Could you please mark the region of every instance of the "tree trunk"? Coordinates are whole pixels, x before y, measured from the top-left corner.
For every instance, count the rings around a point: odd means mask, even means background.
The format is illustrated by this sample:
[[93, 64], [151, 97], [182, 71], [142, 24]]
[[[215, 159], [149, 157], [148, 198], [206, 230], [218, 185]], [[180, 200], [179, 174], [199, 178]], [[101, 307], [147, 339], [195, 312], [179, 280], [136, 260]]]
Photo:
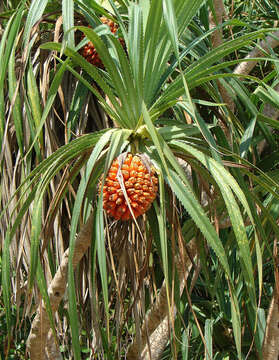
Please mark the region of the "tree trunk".
[[[50, 328], [50, 321], [44, 303], [42, 302], [38, 305], [37, 314], [32, 323], [31, 331], [27, 341], [27, 350], [30, 356], [30, 360], [46, 360], [46, 348], [47, 338]], [[53, 314], [54, 315], [58, 308], [59, 304], [63, 297], [66, 289], [67, 283], [69, 249], [67, 249], [64, 254], [60, 265], [48, 289], [48, 293]], [[76, 238], [73, 260], [73, 267], [75, 268], [91, 244], [93, 221], [93, 215], [91, 214], [86, 224], [84, 224]]]
[[263, 346], [263, 360], [279, 360], [279, 299], [278, 294], [275, 287], [269, 310], [266, 326], [265, 335]]

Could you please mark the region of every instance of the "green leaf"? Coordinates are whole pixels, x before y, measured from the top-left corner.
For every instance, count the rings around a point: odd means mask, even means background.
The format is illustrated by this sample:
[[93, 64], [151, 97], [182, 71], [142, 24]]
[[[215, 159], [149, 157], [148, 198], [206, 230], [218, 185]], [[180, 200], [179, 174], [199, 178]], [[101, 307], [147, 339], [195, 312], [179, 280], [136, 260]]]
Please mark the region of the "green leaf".
[[4, 86], [7, 69], [10, 58], [11, 53], [15, 43], [15, 39], [17, 35], [22, 18], [23, 12], [23, 5], [9, 20], [7, 24], [6, 28], [1, 36], [0, 49], [0, 147], [2, 147], [2, 143], [6, 124], [5, 111], [5, 107], [6, 103], [4, 95], [4, 90], [5, 86]]
[[3, 293], [3, 300], [5, 308], [5, 314], [7, 327], [8, 345], [8, 350], [10, 346], [11, 336], [12, 325], [11, 310], [11, 281], [10, 258], [10, 244], [11, 242], [10, 229], [7, 229], [5, 237], [3, 244], [2, 255], [2, 269], [1, 273], [2, 277], [1, 277]]
[[[20, 195], [19, 201], [15, 204], [14, 209], [20, 208], [15, 220], [11, 229], [11, 237], [13, 237], [17, 228], [21, 221], [23, 216], [34, 199], [38, 188], [40, 185], [40, 192], [44, 193], [49, 185], [49, 183], [60, 170], [71, 161], [92, 149], [104, 134], [108, 130], [105, 130], [94, 133], [85, 135], [74, 140], [70, 143], [60, 147], [59, 149], [43, 161], [29, 174], [16, 191], [10, 201], [14, 200], [15, 196]], [[2, 218], [10, 204], [9, 202], [0, 214]], [[28, 192], [29, 188], [33, 191]]]
[[213, 226], [210, 222], [203, 209], [195, 197], [193, 193], [184, 182], [182, 182], [180, 177], [173, 170], [169, 169], [170, 175], [170, 185], [179, 200], [187, 211], [198, 227], [218, 257], [228, 277], [231, 281], [230, 271], [226, 254], [223, 245], [216, 232]]
[[143, 118], [146, 125], [149, 133], [157, 149], [158, 153], [163, 165], [167, 172], [168, 167], [166, 162], [164, 156], [160, 140], [159, 135], [151, 120], [150, 116], [148, 112], [145, 104], [143, 102], [142, 107]]
[[[169, 67], [168, 64], [172, 52], [172, 44], [187, 28], [190, 22], [197, 12], [204, 0], [199, 0], [173, 1], [168, 3], [161, 0], [156, 1], [152, 1], [150, 6], [149, 13], [144, 35], [144, 101], [149, 109], [156, 99], [161, 93], [162, 86], [166, 79], [165, 79], [164, 75]], [[163, 20], [165, 16], [166, 21], [164, 24], [162, 20]], [[171, 27], [176, 23], [177, 27]], [[175, 51], [177, 44], [173, 49]], [[162, 78], [164, 78], [163, 83]]]
[[[162, 143], [162, 139], [159, 139], [157, 134], [157, 139], [159, 146], [160, 152], [162, 151], [177, 172], [173, 171], [170, 167], [163, 166], [164, 175], [168, 180], [171, 188], [194, 221], [199, 229], [203, 234], [218, 257], [221, 264], [228, 278], [231, 291], [231, 302], [232, 320], [235, 338], [238, 354], [241, 354], [241, 328], [240, 313], [236, 295], [234, 289], [226, 254], [221, 241], [201, 206], [196, 199], [185, 176], [179, 166], [176, 162], [173, 154], [166, 144]], [[251, 291], [248, 290], [251, 295], [252, 292], [252, 303], [254, 304], [255, 295], [254, 294], [254, 283], [248, 273], [249, 283], [253, 287]], [[248, 265], [248, 270], [250, 271], [250, 267], [251, 261]], [[243, 255], [247, 255], [246, 251]], [[155, 143], [157, 150], [158, 146]], [[248, 253], [248, 259], [250, 259]]]
[[129, 8], [129, 15], [130, 19], [128, 35], [128, 48], [129, 58], [133, 75], [134, 82], [136, 89], [136, 95], [138, 100], [138, 104], [141, 104], [141, 100], [143, 99], [143, 61], [144, 57], [143, 46], [143, 16], [140, 4], [132, 4]]
[[130, 118], [133, 118], [133, 113], [131, 107], [127, 103], [127, 99], [129, 98], [128, 94], [128, 90], [123, 79], [118, 67], [116, 65], [107, 47], [107, 46], [101, 38], [94, 30], [87, 27], [77, 27], [77, 29], [83, 32], [86, 36], [94, 45], [106, 69], [110, 76], [117, 95], [121, 101], [122, 106], [121, 111], [123, 118], [123, 122], [125, 118], [126, 126], [131, 128], [131, 124], [129, 127]]
[[26, 156], [29, 154], [38, 138], [40, 135], [43, 127], [48, 116], [56, 96], [58, 89], [61, 84], [62, 78], [66, 69], [67, 61], [61, 65], [55, 75], [48, 92], [48, 97], [41, 117], [39, 126], [37, 128], [37, 132], [33, 141]]
[[262, 114], [258, 114], [257, 119], [257, 120], [266, 124], [270, 126], [275, 129], [279, 129], [279, 121], [263, 115]]
[[223, 166], [218, 162], [202, 153], [196, 149], [189, 145], [180, 143], [175, 140], [171, 143], [177, 147], [185, 150], [191, 154], [196, 158], [211, 172], [212, 176], [218, 185], [220, 189], [228, 211], [229, 218], [231, 222], [240, 251], [241, 263], [244, 279], [245, 277], [248, 292], [253, 306], [256, 310], [256, 297], [252, 262], [249, 243], [247, 237], [244, 222], [238, 205], [234, 197], [232, 192], [234, 192], [244, 207], [251, 221], [254, 221], [248, 204], [244, 194], [235, 180]]
[[256, 123], [256, 117], [254, 117], [249, 124], [242, 137], [239, 149], [240, 155], [241, 157], [245, 157], [245, 156], [247, 153], [251, 144], [253, 136]]
[[[210, 80], [209, 76], [215, 71], [211, 67], [212, 65], [217, 63], [223, 59], [226, 56], [238, 49], [250, 44], [254, 40], [264, 35], [267, 29], [263, 29], [258, 31], [252, 32], [239, 37], [233, 40], [229, 40], [218, 47], [208, 52], [190, 65], [185, 70], [184, 74], [187, 84], [189, 84], [189, 88], [191, 89], [199, 83], [200, 83], [199, 79], [208, 77], [208, 81]], [[160, 97], [156, 102], [155, 107], [162, 103], [168, 102], [183, 95], [184, 91], [185, 91], [183, 81], [183, 74], [179, 75], [181, 76], [177, 76], [175, 80], [171, 83]], [[228, 77], [233, 75], [231, 74], [227, 74]], [[226, 75], [222, 73], [222, 76]], [[221, 76], [221, 74], [216, 77]]]
[[30, 290], [33, 286], [36, 274], [39, 257], [39, 250], [40, 240], [42, 228], [42, 205], [43, 199], [40, 187], [36, 195], [34, 204], [34, 208], [32, 213], [32, 217], [31, 224], [32, 224], [31, 231], [31, 243], [30, 260], [30, 264], [28, 276], [28, 289]]
[[163, 2], [163, 12], [165, 20], [169, 34], [173, 49], [174, 49], [175, 55], [178, 60], [179, 56], [178, 41], [177, 25], [176, 18], [173, 5], [173, 0], [166, 0], [164, 1]]
[[12, 106], [12, 115], [14, 123], [18, 145], [20, 150], [21, 156], [23, 156], [24, 152], [24, 147], [23, 126], [22, 128], [23, 121], [21, 112], [22, 110], [22, 106], [21, 101], [19, 95], [19, 85], [16, 78], [15, 69], [15, 52], [16, 42], [11, 52], [8, 68], [9, 90], [9, 94], [10, 102]]
[[73, 347], [75, 359], [81, 359], [81, 352], [79, 340], [79, 326], [75, 289], [74, 273], [73, 262], [74, 251], [75, 245], [75, 237], [79, 221], [82, 204], [84, 200], [84, 195], [94, 167], [97, 160], [101, 152], [109, 141], [112, 134], [114, 130], [110, 130], [105, 133], [100, 139], [95, 146], [86, 165], [85, 171], [80, 183], [77, 194], [73, 210], [70, 234], [69, 257], [68, 283], [69, 303], [69, 314], [71, 331], [72, 335]]
[[182, 342], [181, 346], [182, 360], [188, 360], [189, 358], [189, 347], [190, 349], [189, 342], [189, 328], [185, 329], [182, 335]]
[[211, 319], [206, 319], [205, 324], [205, 344], [206, 348], [205, 350], [206, 360], [211, 360], [213, 357], [213, 346], [212, 348], [213, 341], [213, 337], [212, 339], [213, 333], [213, 320]]
[[73, 96], [71, 103], [67, 120], [67, 138], [68, 142], [71, 139], [72, 135], [72, 131], [77, 123], [79, 118], [80, 118], [82, 108], [86, 99], [88, 92], [87, 87], [80, 81], [78, 83]]
[[[27, 71], [27, 95], [29, 103], [32, 116], [32, 124], [31, 126], [33, 130], [34, 128], [35, 134], [36, 134], [40, 126], [40, 123], [42, 116], [41, 101], [36, 81], [34, 74], [34, 71], [32, 65], [30, 64]], [[43, 133], [41, 130], [41, 132], [38, 136], [39, 140], [41, 146], [43, 146]]]
[[[110, 87], [100, 74], [98, 70], [94, 66], [89, 63], [80, 55], [75, 51], [74, 51], [69, 48], [65, 48], [64, 51], [65, 54], [73, 59], [75, 63], [81, 66], [92, 78], [101, 88], [108, 97], [112, 105], [115, 110], [109, 109], [109, 107], [106, 103], [102, 98], [99, 92], [94, 89], [91, 85], [76, 72], [75, 72], [69, 67], [68, 69], [71, 71], [95, 94], [105, 109], [121, 127], [129, 127], [129, 123], [127, 117], [127, 115], [124, 110], [123, 112], [115, 95]], [[57, 51], [61, 51], [61, 44], [53, 43], [47, 43], [41, 46], [42, 49], [49, 49]], [[66, 62], [66, 67], [70, 63]]]
[[40, 20], [48, 3], [48, 0], [33, 0], [29, 9], [25, 25], [23, 37], [24, 45], [23, 47], [27, 53], [28, 52], [30, 51], [30, 47], [28, 44], [32, 28], [36, 23], [36, 22]]
[[[90, 84], [89, 80], [87, 80], [83, 77], [69, 65], [66, 65], [67, 69], [87, 88], [94, 94], [105, 111], [117, 124], [123, 124], [119, 115], [105, 100], [97, 89]], [[113, 98], [112, 105], [116, 99], [110, 90], [109, 89], [109, 93]], [[89, 62], [84, 60], [88, 65], [92, 67], [92, 65], [87, 63]], [[118, 105], [119, 109], [120, 109], [119, 104], [116, 104], [116, 109]], [[58, 62], [59, 60], [61, 63], [65, 63], [59, 59]], [[110, 98], [109, 94], [108, 96]]]
[[264, 84], [265, 88], [262, 86], [257, 87], [257, 88], [254, 93], [257, 96], [265, 103], [268, 103], [272, 105], [276, 108], [278, 109], [279, 107], [279, 97], [278, 92], [271, 87], [266, 84]]
[[74, 1], [72, 0], [62, 0], [62, 7], [63, 27], [65, 35], [66, 45], [69, 47], [74, 49], [75, 45], [74, 38], [74, 33], [75, 32], [71, 31], [74, 26]]
[[165, 189], [163, 175], [162, 173], [159, 173], [159, 183], [160, 205], [159, 207], [155, 201], [154, 205], [155, 209], [158, 223], [159, 235], [160, 243], [160, 247], [162, 259], [162, 263], [165, 277], [166, 281], [166, 286], [168, 306], [170, 307], [169, 288], [169, 279], [168, 248], [167, 235], [166, 228], [167, 230], [166, 222], [166, 218], [165, 195]]
[[[152, 0], [150, 8], [144, 35], [144, 73], [143, 84], [144, 88], [143, 92], [144, 96], [144, 100], [148, 107], [149, 107], [153, 100], [155, 93], [157, 89], [157, 85], [160, 78], [160, 71], [161, 66], [166, 66], [166, 54], [160, 53], [160, 48], [166, 48], [166, 38], [160, 38], [160, 27], [163, 15], [162, 12], [162, 0], [156, 2]], [[161, 56], [158, 56], [159, 52]], [[158, 42], [161, 40], [161, 43]]]
[[130, 64], [121, 44], [116, 38], [112, 37], [109, 42], [112, 44], [115, 49], [114, 53], [118, 54], [117, 55], [117, 59], [119, 63], [119, 68], [121, 72], [121, 75], [123, 79], [123, 83], [127, 94], [130, 94], [124, 99], [121, 100], [124, 102], [121, 106], [127, 108], [127, 113], [128, 111], [130, 115], [129, 122], [129, 128], [135, 128], [140, 116], [141, 110], [141, 100], [142, 96], [140, 93], [139, 85], [138, 81], [142, 81], [140, 79], [136, 79], [133, 77], [132, 70]]

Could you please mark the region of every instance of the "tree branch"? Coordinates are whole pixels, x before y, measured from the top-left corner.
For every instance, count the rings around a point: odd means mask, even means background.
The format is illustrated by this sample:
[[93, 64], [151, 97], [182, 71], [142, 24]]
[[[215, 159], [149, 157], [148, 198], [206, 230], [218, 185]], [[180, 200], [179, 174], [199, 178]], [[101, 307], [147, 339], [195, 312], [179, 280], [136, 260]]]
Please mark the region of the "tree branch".
[[[265, 52], [268, 52], [272, 47], [272, 49], [278, 46], [279, 46], [279, 30], [268, 36], [265, 39], [260, 42], [259, 46], [255, 47], [246, 57], [245, 59], [250, 59], [256, 57], [262, 57], [266, 55]], [[239, 64], [234, 70], [234, 74], [248, 75], [252, 70], [258, 62], [257, 60], [253, 61], [249, 61], [244, 61]]]

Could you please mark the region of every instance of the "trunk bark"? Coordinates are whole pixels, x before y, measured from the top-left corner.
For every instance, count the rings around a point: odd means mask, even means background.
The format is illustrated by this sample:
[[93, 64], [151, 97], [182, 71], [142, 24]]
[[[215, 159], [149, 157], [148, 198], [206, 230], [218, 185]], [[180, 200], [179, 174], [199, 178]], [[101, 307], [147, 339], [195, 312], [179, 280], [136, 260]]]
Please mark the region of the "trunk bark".
[[263, 347], [263, 360], [279, 360], [279, 298], [276, 289], [274, 289], [273, 297], [270, 305], [268, 314], [264, 340]]
[[272, 49], [278, 46], [279, 46], [279, 31], [275, 31], [272, 35], [267, 36], [265, 39], [260, 42], [259, 46], [255, 47], [246, 57], [248, 61], [244, 61], [242, 62], [235, 68], [234, 73], [237, 74], [248, 75], [258, 62], [257, 60], [253, 61], [250, 61], [248, 59], [256, 57], [261, 57], [265, 56], [265, 55], [264, 51], [269, 52], [270, 47]]
[[[47, 358], [46, 351], [47, 338], [50, 327], [50, 322], [49, 317], [46, 311], [45, 305], [42, 301], [38, 306], [37, 313], [32, 323], [31, 331], [27, 341], [27, 350], [31, 360], [44, 360]], [[59, 304], [63, 297], [67, 286], [67, 279], [69, 255], [69, 249], [67, 249], [64, 254], [60, 265], [48, 289], [48, 293], [53, 314], [54, 315], [58, 308]], [[76, 238], [75, 243], [75, 247], [73, 261], [73, 267], [75, 268], [91, 244], [91, 239], [93, 223], [93, 216], [92, 213], [85, 225], [84, 224]]]

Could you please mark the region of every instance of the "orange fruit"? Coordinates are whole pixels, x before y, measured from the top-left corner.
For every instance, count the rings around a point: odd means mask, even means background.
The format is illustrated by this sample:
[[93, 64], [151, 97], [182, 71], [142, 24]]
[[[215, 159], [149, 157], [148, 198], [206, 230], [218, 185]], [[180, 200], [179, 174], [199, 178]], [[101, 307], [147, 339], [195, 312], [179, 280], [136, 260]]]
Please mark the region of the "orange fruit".
[[[149, 160], [139, 154], [135, 155], [128, 153], [125, 159], [122, 154], [118, 158], [114, 159], [106, 177], [103, 188], [103, 207], [108, 215], [109, 215], [116, 219], [127, 220], [132, 218], [131, 209], [135, 217], [136, 218], [145, 213], [150, 207], [156, 196], [158, 189], [158, 179], [154, 168]], [[101, 189], [101, 182], [99, 188], [99, 193]], [[119, 184], [123, 182], [123, 187]], [[127, 200], [128, 200], [130, 207], [128, 205]]]
[[[80, 54], [89, 62], [93, 65], [98, 67], [104, 69], [104, 67], [103, 63], [98, 54], [93, 44], [90, 40], [85, 46], [80, 49]], [[101, 20], [103, 24], [105, 24], [109, 26], [112, 33], [115, 34], [118, 28], [118, 25], [111, 20], [103, 16], [99, 19]], [[123, 45], [124, 41], [121, 37], [119, 40], [123, 47]], [[82, 35], [82, 38], [84, 38], [84, 35]]]

